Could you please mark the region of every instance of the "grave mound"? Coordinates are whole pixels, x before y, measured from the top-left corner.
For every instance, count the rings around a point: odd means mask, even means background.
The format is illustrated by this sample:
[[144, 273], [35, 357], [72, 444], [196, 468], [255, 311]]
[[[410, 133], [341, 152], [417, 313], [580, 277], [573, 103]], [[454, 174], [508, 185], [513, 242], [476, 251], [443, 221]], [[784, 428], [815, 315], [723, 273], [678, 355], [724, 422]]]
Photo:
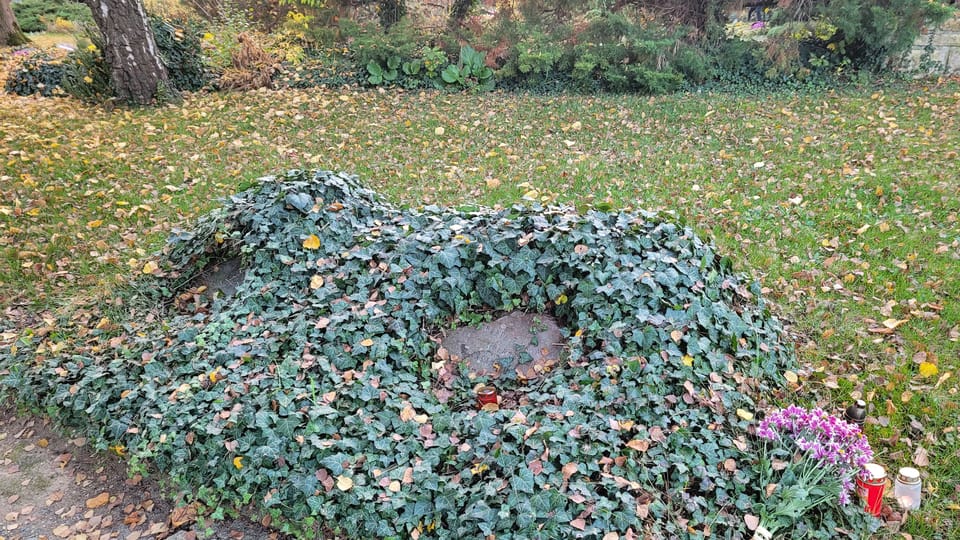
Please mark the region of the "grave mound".
[[[100, 445], [121, 448], [134, 463], [149, 463], [210, 508], [255, 506], [298, 535], [330, 533], [349, 538], [436, 537], [558, 538], [599, 536], [617, 530], [622, 537], [749, 536], [742, 519], [762, 498], [749, 416], [796, 362], [779, 324], [765, 307], [757, 284], [732, 271], [730, 262], [689, 230], [642, 212], [578, 212], [568, 207], [521, 206], [465, 212], [436, 207], [398, 209], [344, 173], [293, 171], [234, 196], [187, 231], [176, 231], [136, 290], [161, 298], [164, 311], [148, 316], [134, 312], [120, 329], [102, 332], [100, 353], [82, 357], [27, 347], [0, 355], [8, 386], [84, 428]], [[502, 394], [499, 408], [478, 409], [474, 389], [492, 383]], [[825, 514], [817, 523], [798, 523], [797, 530], [828, 539], [838, 519]], [[216, 275], [227, 265], [229, 290], [196, 278]], [[200, 294], [218, 287], [223, 294]]]

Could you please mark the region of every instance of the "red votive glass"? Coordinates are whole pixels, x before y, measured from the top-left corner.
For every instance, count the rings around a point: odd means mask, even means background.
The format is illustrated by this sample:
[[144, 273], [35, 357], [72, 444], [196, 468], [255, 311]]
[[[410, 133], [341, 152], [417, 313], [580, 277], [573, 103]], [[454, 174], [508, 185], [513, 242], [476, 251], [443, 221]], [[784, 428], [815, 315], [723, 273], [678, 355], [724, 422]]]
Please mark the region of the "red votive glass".
[[476, 394], [478, 403], [478, 407], [482, 408], [485, 404], [498, 404], [497, 391], [495, 387], [487, 385], [489, 386], [483, 386], [476, 390]]
[[858, 496], [864, 501], [866, 511], [875, 516], [879, 516], [881, 512], [883, 494], [886, 483], [886, 473], [881, 465], [874, 463], [869, 463], [864, 466], [869, 474], [869, 478], [865, 478], [858, 476], [856, 480]]

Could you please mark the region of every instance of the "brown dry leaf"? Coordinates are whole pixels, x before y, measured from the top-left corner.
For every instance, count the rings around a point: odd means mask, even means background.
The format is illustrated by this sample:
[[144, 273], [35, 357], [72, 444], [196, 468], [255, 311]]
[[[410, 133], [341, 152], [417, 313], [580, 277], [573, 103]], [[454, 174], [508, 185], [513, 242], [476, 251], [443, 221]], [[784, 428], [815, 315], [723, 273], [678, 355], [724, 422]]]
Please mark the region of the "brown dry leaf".
[[913, 463], [919, 467], [927, 467], [929, 464], [929, 454], [927, 450], [922, 446], [918, 446], [915, 451], [913, 457]]
[[176, 529], [188, 524], [195, 522], [197, 518], [197, 503], [193, 503], [186, 506], [174, 508], [169, 515], [169, 522], [172, 528]]
[[737, 469], [737, 465], [735, 459], [729, 458], [724, 461], [723, 466], [726, 471], [731, 472], [735, 472]]
[[573, 474], [577, 472], [578, 468], [577, 464], [573, 462], [569, 462], [562, 466], [562, 475], [564, 482], [568, 481]]
[[95, 509], [100, 507], [109, 502], [109, 492], [103, 492], [92, 498], [87, 499], [85, 504], [88, 509]]
[[619, 533], [615, 532], [607, 532], [602, 538], [602, 540], [618, 540], [621, 538], [620, 537]]
[[649, 440], [634, 439], [626, 443], [626, 446], [635, 450], [642, 452], [646, 452], [649, 448], [650, 444]]
[[760, 522], [760, 517], [749, 514], [744, 515], [744, 520], [749, 530], [753, 531], [758, 527]]
[[586, 524], [585, 520], [581, 518], [576, 518], [570, 522], [570, 525], [576, 529], [581, 530], [581, 531], [585, 530]]
[[404, 484], [409, 484], [413, 483], [414, 477], [414, 472], [412, 467], [407, 467], [403, 473], [402, 482]]

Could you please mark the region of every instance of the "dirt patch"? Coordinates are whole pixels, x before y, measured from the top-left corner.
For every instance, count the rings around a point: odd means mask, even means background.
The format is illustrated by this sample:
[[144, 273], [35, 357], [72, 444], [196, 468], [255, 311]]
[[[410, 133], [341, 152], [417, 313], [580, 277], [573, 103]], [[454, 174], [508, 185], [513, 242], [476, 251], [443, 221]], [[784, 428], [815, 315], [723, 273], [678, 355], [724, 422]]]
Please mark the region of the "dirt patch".
[[201, 526], [197, 524], [195, 509], [189, 506], [178, 506], [163, 498], [157, 482], [139, 475], [128, 476], [125, 463], [120, 456], [93, 452], [84, 438], [71, 436], [57, 429], [49, 419], [18, 414], [9, 405], [0, 405], [0, 536], [0, 540], [25, 540], [67, 538], [78, 540], [120, 539], [125, 540], [155, 539], [188, 540], [195, 538], [230, 539], [279, 539], [283, 536], [259, 523], [241, 519], [212, 523], [208, 520]]
[[565, 341], [555, 320], [547, 314], [536, 314], [514, 311], [495, 320], [473, 327], [463, 327], [452, 330], [441, 340], [441, 346], [454, 362], [464, 361], [471, 375], [498, 378], [503, 375], [534, 379], [558, 362], [564, 349]]

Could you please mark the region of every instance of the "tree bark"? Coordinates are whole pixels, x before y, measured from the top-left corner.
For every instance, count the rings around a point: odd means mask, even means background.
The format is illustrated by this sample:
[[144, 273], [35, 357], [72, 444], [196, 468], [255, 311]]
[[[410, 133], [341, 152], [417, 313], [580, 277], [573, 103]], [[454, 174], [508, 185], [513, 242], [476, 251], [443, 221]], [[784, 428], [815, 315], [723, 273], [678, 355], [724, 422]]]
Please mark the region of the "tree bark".
[[17, 46], [29, 43], [29, 40], [21, 30], [17, 21], [11, 5], [11, 0], [0, 0], [0, 46]]
[[111, 80], [118, 98], [124, 102], [141, 105], [149, 105], [157, 96], [158, 90], [161, 85], [169, 92], [175, 92], [169, 82], [167, 71], [160, 57], [146, 13], [141, 0], [83, 0], [90, 7], [94, 19], [104, 39], [103, 51], [106, 62], [110, 69]]

